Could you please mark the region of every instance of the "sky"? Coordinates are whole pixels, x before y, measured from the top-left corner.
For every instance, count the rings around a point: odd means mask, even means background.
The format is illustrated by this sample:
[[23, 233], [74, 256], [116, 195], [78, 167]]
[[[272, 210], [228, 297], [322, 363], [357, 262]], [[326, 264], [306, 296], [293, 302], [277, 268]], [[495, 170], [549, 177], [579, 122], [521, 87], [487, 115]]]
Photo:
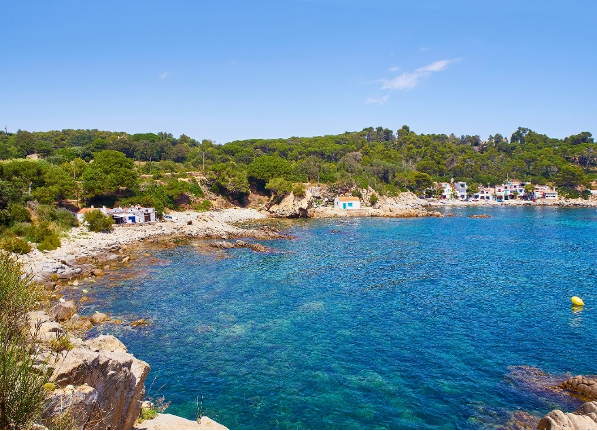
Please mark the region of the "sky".
[[348, 0], [202, 0], [136, 1], [0, 0], [0, 126], [10, 132], [73, 129], [98, 129], [131, 133], [164, 132], [223, 143], [241, 139], [328, 135], [380, 126], [396, 130], [407, 124], [413, 132], [480, 135], [482, 139], [497, 133], [509, 137], [520, 125], [558, 139], [584, 131], [597, 133], [597, 0], [552, 1]]

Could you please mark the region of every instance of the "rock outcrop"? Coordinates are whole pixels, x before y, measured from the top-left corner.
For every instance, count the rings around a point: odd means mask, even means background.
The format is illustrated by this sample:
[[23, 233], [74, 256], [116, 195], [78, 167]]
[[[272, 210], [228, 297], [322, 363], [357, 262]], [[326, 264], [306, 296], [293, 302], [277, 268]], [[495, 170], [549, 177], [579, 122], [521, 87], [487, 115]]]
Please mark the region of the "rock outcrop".
[[273, 217], [290, 218], [304, 218], [308, 217], [308, 211], [313, 205], [313, 198], [310, 192], [306, 190], [305, 196], [301, 197], [295, 196], [292, 192], [288, 195], [284, 197], [280, 203], [270, 206], [268, 210]]
[[229, 241], [217, 241], [210, 244], [211, 247], [221, 249], [244, 248], [248, 248], [254, 251], [259, 252], [266, 252], [270, 250], [268, 248], [258, 243], [251, 243], [244, 241], [240, 240], [236, 240], [234, 243]]
[[542, 430], [597, 430], [597, 402], [588, 402], [583, 405], [573, 413], [565, 413], [560, 410], [554, 410], [540, 420], [537, 429]]
[[597, 400], [597, 378], [593, 378], [579, 375], [568, 379], [563, 383], [563, 387], [572, 393], [572, 395], [575, 395], [582, 399], [586, 401], [591, 400]]
[[70, 351], [60, 353], [52, 374], [51, 380], [59, 387], [52, 394], [51, 399], [44, 413], [45, 417], [69, 414], [77, 429], [131, 429], [139, 415], [145, 392], [144, 383], [149, 371], [149, 365], [128, 353], [125, 346], [113, 336], [101, 335], [93, 339], [81, 343]]
[[[67, 345], [62, 351], [55, 353], [52, 342], [66, 335], [64, 328], [42, 311], [28, 313], [29, 323], [33, 332], [42, 343], [47, 343], [47, 348], [38, 355], [39, 363], [50, 367], [51, 375], [49, 380], [57, 386], [52, 392], [43, 415], [45, 419], [52, 418], [67, 417], [71, 427], [79, 429], [131, 429], [139, 415], [145, 392], [144, 382], [149, 371], [148, 364], [139, 360], [129, 353], [124, 345], [113, 336], [103, 335], [84, 341], [78, 338], [69, 338]], [[70, 320], [76, 316], [76, 321], [85, 320], [75, 313]]]
[[135, 428], [139, 430], [227, 430], [228, 428], [212, 420], [208, 417], [204, 416], [198, 421], [193, 421], [169, 414], [159, 414], [156, 418], [142, 422]]

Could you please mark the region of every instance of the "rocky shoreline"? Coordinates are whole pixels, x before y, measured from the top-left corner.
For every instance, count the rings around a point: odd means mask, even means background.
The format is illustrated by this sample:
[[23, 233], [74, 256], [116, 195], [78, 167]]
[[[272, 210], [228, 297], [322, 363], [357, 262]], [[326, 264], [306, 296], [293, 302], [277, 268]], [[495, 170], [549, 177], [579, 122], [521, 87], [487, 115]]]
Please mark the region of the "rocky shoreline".
[[[52, 291], [66, 285], [77, 285], [79, 279], [104, 276], [104, 271], [117, 268], [131, 259], [131, 254], [140, 243], [155, 243], [165, 247], [174, 246], [173, 238], [211, 238], [220, 240], [209, 245], [217, 249], [249, 248], [256, 252], [265, 252], [269, 249], [257, 244], [231, 239], [242, 238], [266, 239], [285, 238], [278, 231], [266, 225], [245, 229], [231, 224], [268, 219], [264, 213], [249, 209], [229, 209], [224, 211], [201, 213], [186, 212], [172, 213], [172, 220], [137, 226], [117, 226], [112, 233], [92, 233], [83, 228], [75, 228], [59, 249], [48, 252], [33, 251], [19, 258], [25, 270], [33, 275], [34, 279]], [[131, 429], [139, 415], [145, 394], [144, 382], [149, 370], [149, 365], [130, 354], [119, 340], [110, 336], [101, 335], [86, 341], [70, 336], [71, 350], [54, 352], [56, 361], [52, 369], [52, 381], [56, 384], [45, 416], [61, 416], [69, 405], [76, 414], [72, 417], [79, 429]], [[70, 331], [75, 335], [111, 319], [101, 313], [86, 318], [77, 314], [77, 304], [55, 295], [50, 312], [33, 312], [30, 321], [40, 327], [39, 337], [47, 344], [46, 359], [51, 354], [50, 345]], [[552, 411], [539, 422], [538, 429], [597, 429], [597, 401], [597, 380], [577, 376], [564, 383], [565, 390], [579, 393], [587, 403], [574, 413], [563, 413], [558, 410]], [[413, 195], [384, 199], [374, 208], [364, 208], [362, 212], [351, 212], [349, 216], [364, 217], [441, 217], [443, 213], [425, 210], [420, 200]], [[170, 415], [159, 414], [157, 418], [135, 425], [140, 429], [227, 429], [208, 418], [196, 422]], [[290, 197], [286, 203], [269, 209], [270, 217], [289, 217], [281, 208], [289, 208], [295, 213], [303, 207], [307, 217], [341, 217], [350, 212], [309, 206], [309, 199]], [[118, 383], [111, 381], [116, 374]]]

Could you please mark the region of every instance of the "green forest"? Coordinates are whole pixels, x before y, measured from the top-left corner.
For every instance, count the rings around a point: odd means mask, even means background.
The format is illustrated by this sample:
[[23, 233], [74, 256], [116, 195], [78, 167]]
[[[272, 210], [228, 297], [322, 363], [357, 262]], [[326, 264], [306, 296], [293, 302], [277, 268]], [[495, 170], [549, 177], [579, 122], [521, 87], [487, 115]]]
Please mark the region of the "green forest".
[[[515, 178], [529, 182], [556, 186], [561, 195], [571, 197], [586, 197], [591, 184], [597, 177], [597, 147], [590, 132], [584, 132], [561, 139], [552, 138], [520, 126], [509, 138], [498, 133], [483, 141], [476, 135], [417, 134], [406, 125], [395, 131], [381, 127], [369, 127], [361, 131], [314, 137], [293, 137], [286, 139], [249, 139], [218, 145], [209, 140], [198, 141], [183, 134], [177, 138], [165, 132], [136, 134], [93, 130], [70, 130], [39, 132], [0, 133], [0, 226], [15, 234], [15, 238], [44, 241], [52, 227], [61, 226], [65, 229], [76, 223], [62, 207], [101, 205], [109, 206], [138, 204], [155, 208], [159, 212], [184, 206], [200, 210], [208, 210], [211, 202], [205, 198], [205, 189], [236, 204], [245, 205], [251, 191], [279, 197], [292, 191], [299, 195], [304, 192], [304, 183], [326, 184], [340, 191], [371, 187], [380, 195], [392, 195], [408, 190], [418, 194], [434, 195], [433, 183], [437, 181], [467, 181], [472, 193], [480, 185], [493, 185]], [[31, 212], [26, 209], [32, 202], [39, 211], [38, 224], [32, 224]], [[46, 228], [46, 234], [35, 231], [31, 226]], [[57, 240], [47, 240], [50, 249]]]

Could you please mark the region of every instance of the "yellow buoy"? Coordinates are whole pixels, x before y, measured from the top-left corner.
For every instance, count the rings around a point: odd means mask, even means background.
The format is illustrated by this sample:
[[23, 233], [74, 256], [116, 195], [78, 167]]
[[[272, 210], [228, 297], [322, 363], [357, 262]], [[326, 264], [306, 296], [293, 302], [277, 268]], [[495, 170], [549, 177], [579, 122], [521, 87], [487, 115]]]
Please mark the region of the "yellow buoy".
[[582, 299], [576, 296], [573, 296], [571, 299], [571, 301], [574, 305], [579, 306], [583, 306], [585, 305]]

